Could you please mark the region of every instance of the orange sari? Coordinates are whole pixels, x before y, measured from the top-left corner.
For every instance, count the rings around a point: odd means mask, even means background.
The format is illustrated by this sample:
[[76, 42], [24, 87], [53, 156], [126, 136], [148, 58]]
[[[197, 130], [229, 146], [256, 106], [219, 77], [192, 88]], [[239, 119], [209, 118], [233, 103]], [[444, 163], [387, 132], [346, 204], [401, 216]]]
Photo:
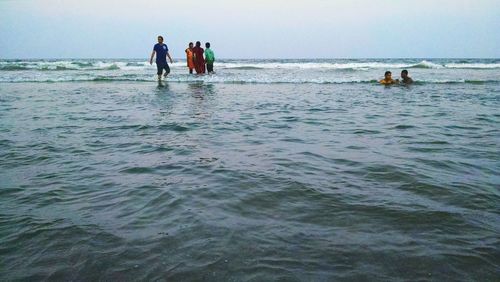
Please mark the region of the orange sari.
[[188, 47], [185, 51], [187, 56], [187, 67], [190, 69], [194, 69], [195, 67], [193, 57], [193, 53]]

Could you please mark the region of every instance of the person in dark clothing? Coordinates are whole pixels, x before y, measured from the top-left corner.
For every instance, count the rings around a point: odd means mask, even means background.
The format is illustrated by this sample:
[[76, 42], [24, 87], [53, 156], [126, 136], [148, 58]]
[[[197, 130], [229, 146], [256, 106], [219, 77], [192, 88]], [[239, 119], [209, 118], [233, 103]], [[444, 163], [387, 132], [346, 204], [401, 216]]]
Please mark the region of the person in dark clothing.
[[170, 73], [170, 69], [168, 64], [167, 61], [167, 56], [172, 64], [174, 62], [173, 61], [169, 53], [169, 50], [167, 45], [163, 43], [163, 38], [162, 36], [158, 36], [157, 41], [158, 39], [158, 43], [154, 45], [150, 60], [150, 64], [152, 65], [155, 54], [156, 54], [156, 61], [157, 69], [158, 81], [162, 82], [161, 81], [163, 70], [165, 70], [164, 77], [166, 78], [169, 73]]

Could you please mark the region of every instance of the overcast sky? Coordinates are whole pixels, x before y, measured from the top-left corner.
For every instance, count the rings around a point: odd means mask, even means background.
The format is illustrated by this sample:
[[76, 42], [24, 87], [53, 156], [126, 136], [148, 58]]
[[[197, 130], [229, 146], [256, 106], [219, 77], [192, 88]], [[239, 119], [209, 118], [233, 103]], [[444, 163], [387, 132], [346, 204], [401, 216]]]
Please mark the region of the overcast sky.
[[246, 0], [212, 0], [198, 1], [158, 0], [135, 1], [127, 0], [0, 0], [0, 58], [148, 58], [158, 35], [164, 36], [173, 56], [177, 58], [184, 57], [184, 50], [189, 41], [210, 41], [218, 58], [396, 58], [477, 57], [500, 58], [500, 0]]

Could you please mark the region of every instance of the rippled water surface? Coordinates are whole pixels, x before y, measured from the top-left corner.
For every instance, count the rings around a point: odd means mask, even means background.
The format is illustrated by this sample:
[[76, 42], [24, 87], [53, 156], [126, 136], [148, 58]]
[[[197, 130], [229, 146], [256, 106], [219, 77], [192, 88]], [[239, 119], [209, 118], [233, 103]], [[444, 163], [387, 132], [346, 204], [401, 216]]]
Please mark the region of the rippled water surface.
[[249, 84], [169, 83], [163, 87], [147, 82], [75, 82], [71, 83], [0, 83], [0, 277], [4, 280], [210, 280], [214, 281], [329, 280], [461, 280], [496, 281], [499, 273], [500, 194], [499, 161], [500, 84], [431, 84], [387, 88], [372, 84]]

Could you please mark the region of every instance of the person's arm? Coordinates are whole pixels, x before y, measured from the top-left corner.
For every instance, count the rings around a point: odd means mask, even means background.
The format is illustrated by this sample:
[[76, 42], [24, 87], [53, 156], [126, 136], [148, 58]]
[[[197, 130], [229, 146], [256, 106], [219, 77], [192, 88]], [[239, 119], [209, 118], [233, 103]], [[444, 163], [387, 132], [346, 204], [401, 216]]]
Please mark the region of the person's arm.
[[150, 64], [152, 65], [154, 56], [155, 54], [155, 50], [153, 50], [151, 54], [150, 60]]
[[172, 63], [173, 65], [173, 61], [168, 51], [167, 52], [167, 56], [169, 59], [171, 64]]

